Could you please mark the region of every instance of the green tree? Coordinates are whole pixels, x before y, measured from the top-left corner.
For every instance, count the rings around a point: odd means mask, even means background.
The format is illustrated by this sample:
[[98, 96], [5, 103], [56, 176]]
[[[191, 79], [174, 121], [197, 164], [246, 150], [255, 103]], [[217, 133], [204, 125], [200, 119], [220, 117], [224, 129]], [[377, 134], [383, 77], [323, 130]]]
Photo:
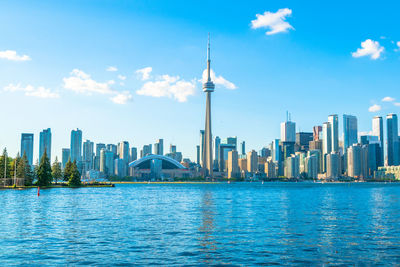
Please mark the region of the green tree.
[[24, 154], [22, 158], [19, 161], [17, 165], [17, 177], [19, 178], [23, 178], [24, 180], [24, 184], [25, 186], [29, 186], [32, 185], [33, 179], [33, 175], [32, 168], [29, 164], [29, 162], [27, 158], [25, 151]]
[[59, 179], [63, 178], [63, 175], [61, 167], [61, 163], [58, 162], [58, 158], [56, 157], [54, 162], [52, 166], [52, 173], [53, 179], [54, 179], [56, 184], [57, 184]]
[[2, 156], [0, 158], [0, 178], [10, 178], [12, 175], [12, 165], [11, 167], [12, 158], [9, 158], [8, 155], [7, 150], [8, 149], [4, 148]]
[[37, 181], [37, 185], [42, 186], [47, 186], [51, 184], [52, 180], [51, 166], [50, 163], [49, 159], [45, 150], [40, 161], [39, 168], [38, 166], [37, 173], [38, 180]]
[[74, 161], [71, 165], [70, 172], [70, 176], [68, 181], [68, 185], [71, 186], [80, 186], [81, 184], [80, 174], [77, 167], [76, 161], [74, 159]]
[[65, 166], [64, 171], [64, 176], [63, 174], [64, 179], [63, 179], [64, 181], [68, 181], [72, 173], [72, 165], [71, 158], [69, 158]]

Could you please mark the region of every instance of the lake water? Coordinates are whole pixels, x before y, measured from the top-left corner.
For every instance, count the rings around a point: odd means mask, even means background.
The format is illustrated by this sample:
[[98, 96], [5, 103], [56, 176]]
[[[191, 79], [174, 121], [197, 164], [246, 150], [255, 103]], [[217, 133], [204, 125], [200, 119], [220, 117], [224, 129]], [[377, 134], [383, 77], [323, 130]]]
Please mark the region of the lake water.
[[400, 184], [352, 183], [348, 184], [280, 183], [238, 183], [234, 184], [150, 184], [118, 185], [114, 188], [90, 188], [70, 189], [66, 188], [41, 190], [41, 196], [37, 197], [36, 190], [0, 190], [0, 265], [20, 264], [31, 265], [77, 265], [81, 264], [100, 265], [216, 265], [220, 264], [241, 265], [275, 264], [294, 265], [353, 264], [388, 264], [400, 262]]

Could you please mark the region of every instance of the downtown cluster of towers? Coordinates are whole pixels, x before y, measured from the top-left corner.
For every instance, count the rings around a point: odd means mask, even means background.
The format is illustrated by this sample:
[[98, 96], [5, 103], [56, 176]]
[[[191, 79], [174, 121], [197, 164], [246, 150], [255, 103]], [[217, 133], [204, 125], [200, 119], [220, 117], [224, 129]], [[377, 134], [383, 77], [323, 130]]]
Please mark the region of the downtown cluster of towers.
[[[215, 175], [227, 176], [229, 178], [275, 178], [279, 177], [294, 178], [308, 178], [312, 179], [321, 178], [336, 179], [342, 177], [349, 177], [357, 179], [379, 179], [383, 178], [394, 179], [400, 179], [400, 147], [398, 129], [398, 119], [396, 114], [387, 114], [386, 119], [386, 141], [384, 135], [384, 122], [382, 117], [377, 116], [372, 119], [372, 131], [368, 134], [359, 134], [357, 116], [343, 114], [343, 139], [339, 138], [339, 116], [335, 114], [328, 116], [328, 121], [313, 127], [313, 132], [296, 132], [296, 123], [290, 120], [290, 115], [281, 125], [281, 138], [274, 140], [269, 146], [265, 147], [258, 153], [254, 150], [246, 153], [244, 140], [240, 145], [240, 149], [238, 149], [236, 137], [230, 137], [221, 141], [219, 137], [215, 138], [214, 145], [215, 157], [213, 169]], [[204, 145], [204, 131], [200, 131], [200, 143], [197, 147], [197, 162], [203, 166], [202, 152]]]
[[[82, 140], [82, 133], [81, 129], [71, 130], [70, 148], [62, 148], [62, 158], [60, 163], [63, 170], [68, 160], [76, 161], [78, 168], [83, 178], [92, 179], [105, 178], [114, 176], [123, 177], [130, 176], [132, 171], [128, 164], [138, 159], [138, 154], [136, 146], [131, 148], [128, 141], [122, 141], [117, 144], [109, 144], [99, 143], [95, 144], [91, 140]], [[51, 129], [49, 128], [40, 132], [39, 141], [39, 157], [36, 166], [45, 152], [52, 163], [52, 158], [51, 154], [52, 148], [52, 136]], [[20, 155], [26, 154], [29, 164], [33, 166], [34, 133], [21, 133], [21, 144]], [[144, 157], [151, 154], [164, 155], [164, 139], [160, 139], [154, 144], [144, 145], [140, 153], [140, 157]], [[180, 163], [182, 160], [182, 153], [176, 151], [176, 146], [171, 144], [170, 147], [170, 152], [165, 155], [174, 159]], [[186, 158], [183, 163], [188, 164], [188, 160]]]

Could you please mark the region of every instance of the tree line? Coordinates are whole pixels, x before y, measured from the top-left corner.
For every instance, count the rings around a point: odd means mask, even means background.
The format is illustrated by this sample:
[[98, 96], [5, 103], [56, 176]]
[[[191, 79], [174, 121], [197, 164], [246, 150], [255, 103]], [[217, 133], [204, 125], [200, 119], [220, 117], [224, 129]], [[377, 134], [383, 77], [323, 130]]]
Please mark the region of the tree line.
[[20, 179], [23, 179], [23, 185], [28, 186], [34, 185], [41, 186], [49, 186], [53, 184], [53, 181], [56, 185], [60, 181], [67, 182], [69, 186], [80, 186], [81, 184], [80, 173], [77, 167], [76, 161], [71, 162], [71, 158], [68, 161], [63, 171], [57, 157], [51, 166], [50, 161], [45, 150], [38, 164], [34, 168], [30, 165], [25, 152], [22, 157], [18, 154], [16, 158], [8, 157], [7, 151], [5, 148], [0, 158], [0, 178], [10, 178], [2, 181], [7, 181], [11, 182], [13, 177]]

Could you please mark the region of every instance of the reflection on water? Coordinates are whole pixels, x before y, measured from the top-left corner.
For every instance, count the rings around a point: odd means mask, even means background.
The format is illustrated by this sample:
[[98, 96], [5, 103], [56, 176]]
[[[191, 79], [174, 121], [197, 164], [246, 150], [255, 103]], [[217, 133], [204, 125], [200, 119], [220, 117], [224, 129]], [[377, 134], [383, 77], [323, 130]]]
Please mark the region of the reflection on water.
[[241, 183], [237, 184], [169, 184], [121, 185], [114, 188], [92, 188], [43, 190], [38, 198], [35, 190], [0, 190], [0, 265], [6, 265], [128, 265], [134, 263], [141, 265], [248, 265], [328, 265], [332, 264], [347, 265], [389, 265], [400, 262], [400, 184], [341, 184], [287, 183]]
[[213, 257], [214, 259], [215, 254], [213, 254], [217, 249], [213, 235], [214, 230], [215, 232], [214, 220], [215, 210], [215, 206], [213, 205], [212, 192], [208, 191], [203, 192], [200, 210], [201, 208], [202, 223], [200, 228], [199, 226], [201, 251], [203, 254], [204, 260], [203, 264], [208, 264], [212, 263]]

